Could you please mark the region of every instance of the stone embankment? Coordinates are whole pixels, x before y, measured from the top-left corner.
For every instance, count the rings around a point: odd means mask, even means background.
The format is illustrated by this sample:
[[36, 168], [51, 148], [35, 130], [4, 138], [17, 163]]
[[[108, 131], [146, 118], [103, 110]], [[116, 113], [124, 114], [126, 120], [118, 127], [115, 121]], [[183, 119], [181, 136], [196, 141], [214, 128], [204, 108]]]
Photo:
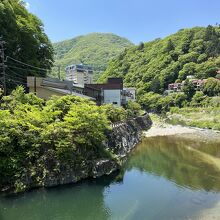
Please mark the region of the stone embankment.
[[126, 121], [126, 122], [114, 124], [111, 131], [106, 134], [107, 140], [103, 144], [107, 151], [112, 153], [116, 158], [102, 158], [97, 160], [91, 161], [87, 161], [84, 165], [77, 168], [65, 167], [59, 174], [47, 173], [45, 180], [44, 186], [48, 187], [71, 183], [74, 183], [86, 178], [96, 178], [104, 175], [108, 175], [114, 171], [120, 168], [123, 163], [126, 159], [130, 151], [135, 148], [136, 144], [138, 144], [142, 137], [142, 132], [149, 129], [152, 124], [150, 117], [146, 113], [146, 115], [132, 119]]

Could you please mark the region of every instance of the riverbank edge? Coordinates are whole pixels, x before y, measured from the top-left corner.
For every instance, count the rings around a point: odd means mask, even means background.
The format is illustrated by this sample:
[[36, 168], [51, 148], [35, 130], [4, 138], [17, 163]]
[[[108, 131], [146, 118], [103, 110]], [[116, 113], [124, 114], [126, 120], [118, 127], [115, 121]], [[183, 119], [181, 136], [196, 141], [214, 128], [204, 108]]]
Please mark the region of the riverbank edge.
[[167, 112], [165, 117], [167, 122], [174, 125], [180, 125], [178, 124], [185, 126], [202, 129], [207, 129], [220, 132], [220, 118], [219, 116], [220, 108], [216, 107], [217, 108], [200, 107], [196, 108], [190, 107], [186, 107], [184, 108], [171, 108], [170, 112]]
[[152, 125], [152, 122], [149, 115], [147, 113], [146, 115], [115, 124], [110, 132], [106, 134], [108, 140], [102, 143], [106, 151], [111, 152], [115, 157], [114, 159], [104, 158], [99, 159], [89, 162], [85, 168], [81, 170], [75, 170], [71, 169], [62, 174], [62, 177], [48, 177], [46, 182], [45, 187], [52, 187], [71, 183], [75, 183], [84, 179], [91, 178], [96, 178], [100, 177], [104, 175], [109, 175], [113, 172], [121, 168], [121, 167], [126, 160], [128, 155], [142, 139], [142, 134], [144, 130], [148, 130]]
[[161, 117], [157, 115], [153, 114], [150, 114], [151, 119], [152, 117], [153, 124], [149, 130], [143, 132], [144, 137], [148, 138], [152, 137], [163, 136], [178, 136], [182, 138], [193, 139], [196, 137], [199, 137], [201, 141], [211, 141], [220, 140], [220, 131], [212, 129], [195, 127], [189, 126], [184, 126], [180, 124], [174, 124], [168, 122], [166, 117]]
[[[44, 182], [40, 185], [33, 184], [31, 177], [27, 177], [24, 181], [27, 187], [21, 191], [23, 192], [28, 191], [32, 189], [45, 187], [46, 188], [54, 187], [67, 184], [76, 183], [85, 179], [92, 178], [98, 178], [105, 175], [109, 175], [115, 171], [119, 170], [126, 160], [129, 154], [141, 140], [143, 136], [143, 131], [148, 129], [152, 126], [152, 122], [150, 116], [146, 114], [142, 116], [127, 120], [128, 121], [118, 123], [113, 126], [111, 131], [108, 131], [106, 134], [107, 139], [103, 143], [104, 149], [114, 155], [114, 158], [101, 158], [91, 161], [86, 161], [84, 165], [77, 167], [66, 166], [62, 171], [58, 173], [51, 171], [46, 173], [45, 176]], [[21, 192], [15, 192], [10, 189], [7, 189], [1, 192], [4, 194], [7, 195], [18, 193]]]

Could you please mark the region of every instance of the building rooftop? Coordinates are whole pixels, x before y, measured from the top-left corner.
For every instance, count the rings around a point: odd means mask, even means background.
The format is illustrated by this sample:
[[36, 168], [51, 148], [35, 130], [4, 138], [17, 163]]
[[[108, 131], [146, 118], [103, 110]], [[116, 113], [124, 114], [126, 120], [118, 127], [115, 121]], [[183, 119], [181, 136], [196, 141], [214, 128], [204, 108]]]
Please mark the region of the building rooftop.
[[66, 67], [66, 70], [70, 69], [77, 70], [79, 70], [93, 72], [93, 68], [89, 65], [83, 64], [73, 64]]

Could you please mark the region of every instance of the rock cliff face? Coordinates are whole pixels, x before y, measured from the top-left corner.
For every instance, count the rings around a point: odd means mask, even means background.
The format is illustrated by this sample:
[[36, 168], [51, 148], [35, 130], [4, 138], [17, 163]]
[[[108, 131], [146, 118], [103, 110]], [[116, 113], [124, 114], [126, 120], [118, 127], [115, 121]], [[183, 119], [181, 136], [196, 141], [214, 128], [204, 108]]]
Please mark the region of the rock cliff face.
[[108, 175], [114, 171], [120, 168], [123, 163], [126, 159], [128, 154], [136, 145], [141, 140], [142, 136], [142, 131], [147, 130], [152, 126], [152, 122], [148, 114], [144, 116], [135, 118], [122, 123], [114, 124], [112, 130], [107, 135], [107, 142], [103, 143], [107, 151], [111, 152], [118, 157], [115, 159], [103, 158], [93, 161], [88, 161], [84, 166], [79, 168], [80, 169], [75, 168], [75, 169], [71, 168], [67, 169], [66, 166], [59, 174], [54, 175], [48, 174], [45, 182], [44, 186], [48, 187], [70, 183], [74, 183], [80, 180], [91, 177], [96, 178], [104, 175]]
[[145, 115], [145, 116], [134, 118], [136, 119], [131, 119], [125, 122], [121, 123], [114, 124], [113, 127], [112, 131], [107, 134], [107, 140], [104, 144], [105, 148], [109, 151], [113, 153], [115, 155], [117, 155], [117, 161], [115, 160], [108, 160], [110, 159], [96, 161], [97, 162], [93, 168], [92, 177], [97, 178], [95, 177], [99, 177], [103, 175], [109, 174], [116, 170], [120, 168], [120, 167], [126, 159], [130, 151], [135, 148], [136, 144], [138, 144], [140, 141], [142, 137], [142, 132], [143, 130], [147, 130], [151, 127], [152, 123], [151, 119], [150, 119], [149, 115]]
[[121, 159], [127, 156], [127, 155], [136, 145], [141, 139], [143, 130], [147, 130], [151, 127], [152, 123], [151, 119], [150, 119], [149, 115], [145, 115], [145, 116], [134, 118], [136, 119], [131, 119], [123, 123], [118, 124], [114, 125], [112, 131], [107, 135], [108, 139], [108, 140], [105, 144], [106, 148], [111, 151], [115, 154]]
[[[151, 126], [152, 122], [149, 116], [145, 114], [145, 116], [135, 118], [122, 123], [113, 124], [113, 129], [106, 134], [107, 140], [103, 144], [106, 151], [109, 155], [113, 155], [113, 157], [107, 155], [106, 158], [100, 158], [89, 161], [84, 161], [76, 166], [73, 166], [65, 164], [61, 164], [53, 157], [51, 157], [51, 161], [47, 158], [45, 161], [46, 167], [47, 169], [40, 171], [38, 175], [43, 175], [42, 181], [38, 182], [32, 180], [31, 174], [25, 175], [23, 181], [22, 181], [26, 187], [22, 190], [27, 190], [32, 188], [41, 187], [49, 187], [72, 183], [74, 183], [87, 178], [96, 178], [105, 175], [109, 175], [114, 171], [118, 170], [126, 159], [129, 153], [136, 145], [141, 139], [143, 130], [148, 130]], [[60, 167], [57, 171], [54, 167]]]

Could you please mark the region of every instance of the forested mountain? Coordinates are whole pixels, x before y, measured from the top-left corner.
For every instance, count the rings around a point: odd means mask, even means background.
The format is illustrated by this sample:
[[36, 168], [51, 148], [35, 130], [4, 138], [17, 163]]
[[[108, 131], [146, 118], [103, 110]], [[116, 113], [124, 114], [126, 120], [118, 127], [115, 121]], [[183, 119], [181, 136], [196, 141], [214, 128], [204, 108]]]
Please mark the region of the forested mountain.
[[[4, 0], [0, 2], [0, 36], [5, 43], [4, 47], [5, 49], [5, 58], [7, 56], [12, 57], [7, 59], [6, 77], [7, 91], [8, 93], [12, 89], [21, 84], [26, 86], [26, 76], [29, 75], [46, 76], [46, 71], [24, 65], [16, 61], [17, 60], [21, 61], [28, 64], [39, 68], [50, 69], [52, 65], [53, 61], [53, 50], [52, 45], [44, 31], [43, 23], [34, 15], [29, 12], [25, 7], [25, 2], [18, 0]], [[11, 58], [15, 59], [14, 61]]]
[[[131, 42], [126, 39], [113, 34], [107, 33], [94, 33], [83, 36], [80, 36], [72, 39], [52, 44], [54, 48], [55, 54], [55, 66], [60, 65], [61, 67], [61, 73], [64, 78], [64, 70], [67, 65], [73, 64], [77, 64], [82, 63], [92, 65], [96, 73], [99, 73], [105, 70], [110, 59], [120, 54], [124, 49], [133, 45]], [[56, 74], [56, 68], [54, 68], [53, 74]]]
[[110, 62], [108, 68], [100, 78], [99, 81], [103, 81], [110, 76], [123, 77], [127, 86], [135, 86], [138, 91], [139, 97], [141, 97], [148, 92], [161, 93], [166, 90], [169, 83], [186, 79], [187, 75], [194, 75], [199, 78], [215, 77], [216, 71], [220, 66], [220, 26], [209, 26], [207, 27], [197, 27], [189, 29], [180, 29], [177, 33], [162, 39], [156, 39], [153, 41], [146, 43], [142, 43], [138, 46], [135, 46], [126, 50]]

